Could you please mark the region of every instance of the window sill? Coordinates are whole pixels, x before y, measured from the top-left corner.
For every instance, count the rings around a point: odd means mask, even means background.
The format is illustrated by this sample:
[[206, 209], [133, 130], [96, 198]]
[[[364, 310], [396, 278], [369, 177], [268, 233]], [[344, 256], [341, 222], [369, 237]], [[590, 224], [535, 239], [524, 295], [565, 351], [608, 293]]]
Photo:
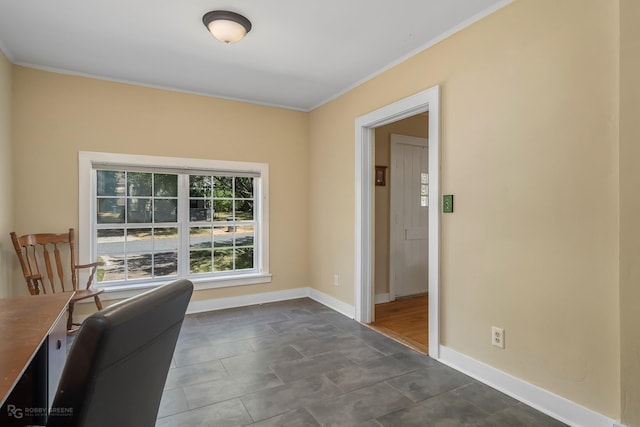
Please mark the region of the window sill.
[[[194, 291], [249, 285], [271, 283], [272, 274], [258, 273], [256, 274], [218, 278], [187, 278], [194, 283]], [[101, 300], [118, 300], [132, 297], [157, 287], [170, 283], [172, 281], [161, 281], [141, 284], [125, 285], [119, 285], [108, 287], [104, 287], [104, 292], [100, 295]], [[76, 302], [79, 303], [93, 303], [93, 299], [87, 299]], [[99, 288], [101, 286], [94, 286]]]

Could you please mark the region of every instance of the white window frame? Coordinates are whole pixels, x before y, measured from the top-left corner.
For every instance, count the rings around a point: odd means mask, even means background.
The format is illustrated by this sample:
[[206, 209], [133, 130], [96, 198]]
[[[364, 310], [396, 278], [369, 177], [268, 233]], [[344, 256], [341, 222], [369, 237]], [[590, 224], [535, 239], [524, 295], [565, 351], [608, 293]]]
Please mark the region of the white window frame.
[[[250, 173], [260, 175], [256, 180], [255, 196], [257, 201], [255, 210], [256, 236], [254, 249], [257, 253], [257, 266], [256, 271], [245, 273], [235, 271], [227, 275], [215, 277], [204, 277], [188, 276], [189, 280], [193, 281], [196, 290], [265, 283], [272, 282], [269, 265], [269, 168], [267, 163], [242, 162], [185, 158], [91, 152], [80, 151], [78, 156], [79, 208], [78, 237], [78, 254], [80, 264], [92, 263], [96, 258], [96, 243], [92, 236], [95, 236], [96, 198], [96, 167], [105, 168], [132, 167], [182, 170], [187, 173], [192, 169], [196, 173], [209, 172], [214, 176], [216, 172], [237, 173]], [[174, 276], [170, 279], [140, 283], [122, 284], [103, 286], [105, 293], [113, 293], [114, 298], [126, 297], [135, 294], [137, 290], [160, 286], [179, 278]]]

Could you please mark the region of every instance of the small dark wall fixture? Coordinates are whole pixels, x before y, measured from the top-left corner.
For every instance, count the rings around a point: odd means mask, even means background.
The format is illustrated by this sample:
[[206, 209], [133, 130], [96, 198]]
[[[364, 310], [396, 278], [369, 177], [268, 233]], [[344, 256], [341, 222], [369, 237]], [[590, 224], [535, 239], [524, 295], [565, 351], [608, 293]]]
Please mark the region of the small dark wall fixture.
[[386, 184], [386, 172], [387, 166], [375, 166], [375, 185], [378, 186], [385, 186]]
[[454, 210], [454, 196], [452, 195], [443, 195], [443, 212], [446, 213], [452, 213]]

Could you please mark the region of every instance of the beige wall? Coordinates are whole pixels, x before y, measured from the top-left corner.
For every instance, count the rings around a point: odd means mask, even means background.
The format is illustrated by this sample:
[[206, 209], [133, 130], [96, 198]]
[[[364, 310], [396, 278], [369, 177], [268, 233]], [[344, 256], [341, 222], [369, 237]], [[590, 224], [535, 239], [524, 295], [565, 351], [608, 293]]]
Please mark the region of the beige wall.
[[375, 263], [374, 278], [376, 295], [389, 293], [389, 222], [390, 200], [390, 189], [392, 184], [390, 180], [390, 134], [398, 134], [424, 138], [428, 137], [428, 115], [416, 115], [375, 129], [375, 165], [387, 166], [387, 186], [375, 186], [375, 229]]
[[629, 427], [640, 427], [640, 245], [640, 169], [637, 164], [640, 157], [640, 89], [638, 78], [640, 74], [640, 4], [637, 0], [621, 0], [620, 95], [620, 270], [621, 336], [622, 422]]
[[[267, 162], [270, 168], [270, 261], [273, 280], [270, 284], [246, 286], [196, 292], [194, 300], [280, 290], [308, 286], [307, 232], [308, 228], [307, 163], [308, 115], [304, 113], [85, 78], [58, 74], [20, 67], [14, 67], [13, 125], [14, 129], [14, 166], [16, 171], [23, 171], [15, 182], [15, 229], [22, 233], [64, 229], [78, 225], [78, 151], [92, 151], [242, 161]], [[2, 236], [5, 245], [9, 236]]]
[[[608, 0], [519, 0], [312, 112], [310, 121], [311, 279], [314, 287], [347, 303], [354, 304], [354, 119], [364, 114], [435, 85], [441, 85], [442, 192], [456, 196], [456, 213], [442, 217], [441, 286], [441, 337], [444, 345], [616, 419], [619, 415], [620, 377], [619, 373], [618, 200], [617, 94], [618, 58], [618, 3]], [[506, 350], [491, 347], [489, 338], [492, 324], [506, 329]], [[330, 277], [337, 271], [343, 276], [342, 287], [332, 287]]]
[[11, 296], [11, 273], [15, 256], [11, 242], [8, 236], [13, 227], [12, 208], [13, 190], [11, 144], [11, 102], [12, 66], [0, 49], [0, 298]]

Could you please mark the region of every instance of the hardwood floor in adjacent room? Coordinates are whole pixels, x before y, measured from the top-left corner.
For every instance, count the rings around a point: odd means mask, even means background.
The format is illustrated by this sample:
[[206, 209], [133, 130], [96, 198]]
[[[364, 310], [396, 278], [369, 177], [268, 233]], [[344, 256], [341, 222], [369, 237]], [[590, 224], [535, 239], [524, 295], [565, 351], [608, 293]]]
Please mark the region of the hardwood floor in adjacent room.
[[397, 299], [388, 303], [377, 304], [375, 307], [375, 322], [368, 326], [424, 354], [428, 354], [428, 294]]

